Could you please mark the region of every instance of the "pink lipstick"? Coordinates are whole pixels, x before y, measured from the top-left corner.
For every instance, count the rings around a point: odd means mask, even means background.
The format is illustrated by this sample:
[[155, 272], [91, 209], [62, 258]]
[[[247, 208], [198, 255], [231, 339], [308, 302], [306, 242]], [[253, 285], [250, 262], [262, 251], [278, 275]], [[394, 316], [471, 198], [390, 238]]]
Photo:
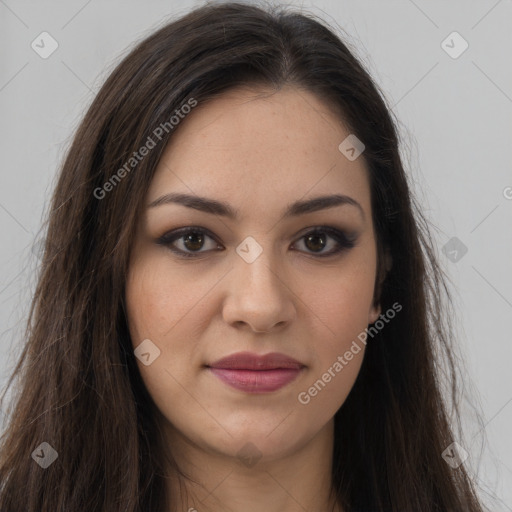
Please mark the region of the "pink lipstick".
[[276, 391], [295, 379], [305, 366], [297, 360], [280, 353], [270, 353], [263, 356], [248, 352], [239, 352], [221, 359], [207, 366], [213, 374], [226, 384], [236, 389], [250, 393], [260, 393]]

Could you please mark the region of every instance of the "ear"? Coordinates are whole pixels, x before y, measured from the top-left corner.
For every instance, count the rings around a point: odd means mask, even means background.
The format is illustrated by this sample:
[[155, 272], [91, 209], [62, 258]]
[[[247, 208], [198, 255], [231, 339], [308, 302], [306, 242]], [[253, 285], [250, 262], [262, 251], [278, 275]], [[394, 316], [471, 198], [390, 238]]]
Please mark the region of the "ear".
[[368, 324], [371, 324], [375, 322], [379, 317], [381, 313], [381, 308], [380, 304], [376, 305], [372, 305], [369, 312], [368, 319]]
[[388, 273], [392, 267], [393, 262], [391, 254], [389, 250], [386, 250], [384, 256], [384, 260], [381, 266], [381, 278], [379, 282], [375, 291], [375, 295], [374, 300], [369, 312], [368, 319], [368, 324], [374, 323], [379, 317], [381, 313], [380, 296], [382, 288], [382, 285]]

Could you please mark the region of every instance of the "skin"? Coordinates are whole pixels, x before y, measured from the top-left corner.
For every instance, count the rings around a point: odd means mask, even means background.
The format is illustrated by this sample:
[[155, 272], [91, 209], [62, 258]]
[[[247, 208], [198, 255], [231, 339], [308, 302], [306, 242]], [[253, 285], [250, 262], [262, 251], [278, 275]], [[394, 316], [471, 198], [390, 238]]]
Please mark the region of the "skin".
[[[328, 105], [309, 92], [289, 86], [278, 91], [238, 88], [197, 107], [182, 121], [163, 155], [150, 185], [146, 205], [171, 191], [192, 194], [225, 201], [240, 212], [237, 221], [174, 204], [166, 204], [146, 209], [140, 220], [132, 252], [126, 286], [128, 322], [134, 349], [147, 338], [159, 348], [160, 354], [148, 367], [137, 359], [142, 378], [159, 411], [171, 453], [180, 466], [196, 483], [188, 483], [181, 493], [176, 480], [170, 478], [167, 495], [184, 499], [174, 510], [223, 511], [274, 512], [342, 510], [328, 500], [332, 459], [334, 415], [344, 402], [357, 377], [364, 353], [364, 346], [308, 404], [299, 403], [298, 394], [307, 390], [347, 351], [360, 333], [378, 318], [381, 309], [372, 302], [377, 265], [376, 241], [372, 221], [368, 172], [362, 157], [350, 162], [337, 147], [350, 133]], [[281, 352], [296, 359], [306, 366], [294, 381], [271, 393], [249, 394], [229, 387], [203, 366], [238, 351]], [[325, 258], [317, 256], [315, 241], [308, 246], [304, 237], [315, 226], [329, 226], [358, 235], [354, 247]], [[285, 207], [292, 202], [335, 193], [348, 195], [360, 204], [365, 217], [354, 205], [342, 205], [295, 217], [281, 218]], [[200, 226], [210, 231], [217, 239], [205, 237], [203, 245], [185, 244], [183, 237], [175, 240], [173, 246], [186, 252], [200, 252], [196, 258], [180, 258], [155, 240], [169, 232], [186, 226]], [[250, 264], [235, 251], [247, 236], [253, 237], [264, 251]], [[261, 457], [251, 467], [236, 454], [244, 447]], [[325, 234], [327, 246], [319, 252], [327, 253], [338, 244]]]

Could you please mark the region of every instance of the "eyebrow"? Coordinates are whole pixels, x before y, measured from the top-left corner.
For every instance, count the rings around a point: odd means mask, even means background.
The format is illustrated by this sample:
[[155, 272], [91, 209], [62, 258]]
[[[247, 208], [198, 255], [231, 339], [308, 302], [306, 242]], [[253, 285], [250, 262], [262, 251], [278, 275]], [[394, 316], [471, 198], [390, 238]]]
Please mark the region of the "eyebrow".
[[[168, 193], [151, 202], [147, 208], [152, 208], [166, 204], [178, 204], [190, 208], [212, 214], [226, 217], [232, 220], [238, 219], [239, 212], [227, 203], [209, 198], [181, 193]], [[284, 218], [302, 215], [334, 207], [345, 205], [350, 205], [356, 207], [359, 211], [363, 219], [365, 219], [365, 214], [363, 209], [359, 202], [348, 196], [339, 194], [321, 196], [306, 200], [300, 200], [288, 205], [283, 214]]]

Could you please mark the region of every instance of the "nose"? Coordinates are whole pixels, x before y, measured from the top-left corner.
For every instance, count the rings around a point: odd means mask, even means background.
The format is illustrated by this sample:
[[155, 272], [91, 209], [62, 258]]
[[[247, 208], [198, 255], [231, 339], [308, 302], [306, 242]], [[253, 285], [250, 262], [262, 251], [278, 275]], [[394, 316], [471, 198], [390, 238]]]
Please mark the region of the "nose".
[[236, 254], [233, 270], [228, 274], [226, 284], [228, 288], [223, 307], [223, 317], [224, 321], [235, 327], [249, 329], [256, 333], [272, 332], [278, 329], [282, 329], [293, 321], [296, 315], [296, 309], [295, 302], [297, 297], [292, 289], [290, 280], [282, 266], [271, 257], [270, 250], [264, 250], [255, 260], [249, 263]]

